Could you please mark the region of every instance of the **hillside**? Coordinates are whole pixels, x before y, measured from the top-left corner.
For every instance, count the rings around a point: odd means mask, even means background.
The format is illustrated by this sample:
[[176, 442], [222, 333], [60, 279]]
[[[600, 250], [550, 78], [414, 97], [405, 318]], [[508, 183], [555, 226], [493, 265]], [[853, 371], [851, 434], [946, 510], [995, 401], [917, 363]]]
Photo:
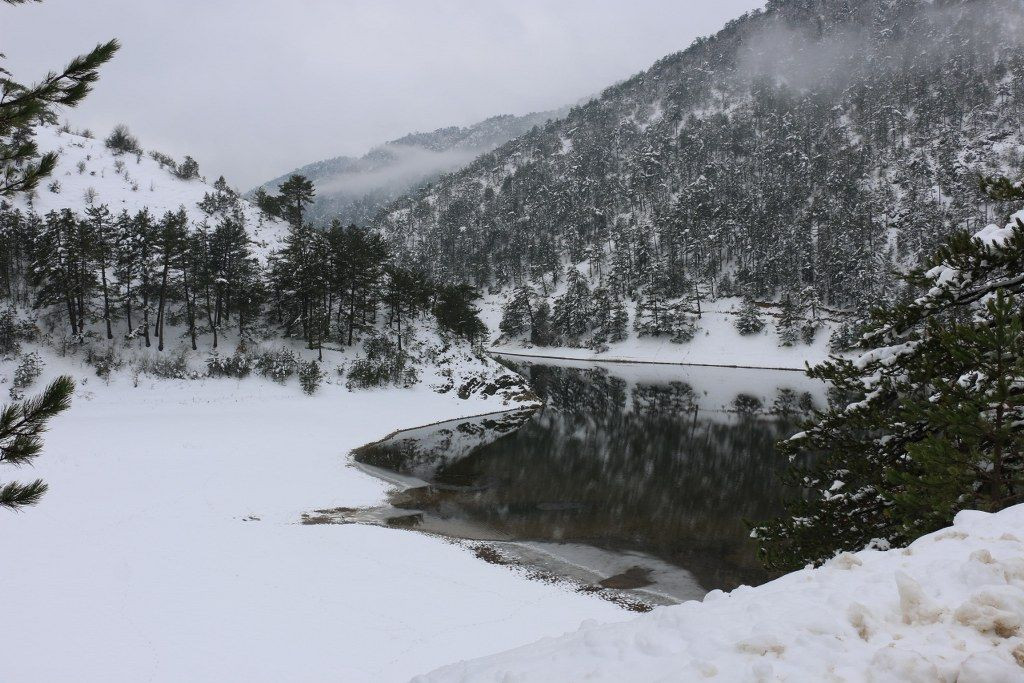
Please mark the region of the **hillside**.
[[366, 225], [381, 208], [408, 192], [413, 191], [433, 181], [442, 174], [458, 170], [479, 156], [549, 120], [564, 115], [565, 109], [517, 116], [509, 115], [496, 116], [467, 127], [447, 127], [424, 133], [413, 133], [377, 146], [360, 158], [342, 156], [311, 163], [265, 183], [259, 187], [272, 192], [293, 174], [303, 175], [315, 183], [318, 193], [310, 210], [310, 218], [326, 221], [337, 217], [344, 224]]
[[[700, 40], [552, 122], [498, 148], [422, 192], [395, 202], [375, 220], [404, 259], [444, 281], [468, 280], [509, 300], [511, 287], [525, 285], [519, 296], [534, 312], [547, 306], [555, 329], [516, 330], [533, 344], [588, 345], [601, 333], [603, 311], [641, 306], [648, 311], [673, 310], [666, 321], [629, 319], [628, 329], [657, 336], [675, 336], [679, 317], [694, 316], [702, 300], [744, 295], [766, 304], [786, 305], [813, 324], [813, 310], [853, 311], [894, 292], [892, 272], [904, 270], [954, 230], [983, 224], [1017, 207], [985, 201], [976, 187], [978, 173], [1021, 174], [1024, 157], [1024, 5], [1014, 0], [772, 0], [765, 9], [732, 21], [717, 35]], [[572, 273], [582, 274], [578, 322], [558, 322], [557, 300]]]
[[[266, 215], [231, 189], [223, 178], [211, 184], [201, 177], [181, 178], [169, 157], [139, 152], [115, 152], [101, 140], [69, 132], [66, 127], [40, 126], [35, 133], [40, 149], [60, 154], [56, 170], [34, 193], [0, 205], [0, 277], [10, 305], [0, 318], [8, 355], [23, 363], [54, 348], [76, 357], [107, 381], [115, 369], [166, 379], [259, 375], [282, 382], [297, 382], [301, 367], [314, 368], [319, 379], [361, 389], [382, 385], [423, 385], [439, 393], [491, 395], [517, 404], [529, 400], [522, 378], [475, 351], [469, 342], [443, 325], [427, 303], [393, 302], [389, 310], [377, 293], [396, 286], [384, 271], [391, 258], [383, 249], [374, 250], [354, 232], [333, 235], [350, 259], [357, 243], [374, 252], [347, 276], [360, 282], [331, 282], [345, 292], [331, 301], [351, 314], [346, 328], [343, 317], [316, 312], [317, 342], [313, 341], [309, 310], [294, 309], [300, 284], [288, 256], [289, 235], [295, 231], [285, 222]], [[323, 236], [307, 229], [292, 241], [305, 259], [311, 246], [323, 247]], [[398, 328], [383, 313], [400, 311]]]
[[[184, 180], [174, 175], [171, 170], [146, 154], [138, 155], [132, 154], [116, 155], [100, 140], [64, 131], [52, 125], [36, 128], [36, 140], [42, 152], [59, 152], [58, 164], [51, 177], [31, 196], [16, 198], [14, 207], [44, 215], [49, 212], [67, 209], [82, 213], [89, 204], [106, 205], [116, 215], [123, 210], [133, 214], [145, 208], [158, 217], [167, 212], [184, 208], [190, 222], [200, 222], [208, 217], [197, 207], [206, 194], [214, 192], [214, 187], [203, 178]], [[270, 251], [280, 246], [288, 226], [281, 221], [266, 218], [253, 204], [243, 200], [241, 204], [246, 228], [253, 242], [255, 252], [265, 259]]]

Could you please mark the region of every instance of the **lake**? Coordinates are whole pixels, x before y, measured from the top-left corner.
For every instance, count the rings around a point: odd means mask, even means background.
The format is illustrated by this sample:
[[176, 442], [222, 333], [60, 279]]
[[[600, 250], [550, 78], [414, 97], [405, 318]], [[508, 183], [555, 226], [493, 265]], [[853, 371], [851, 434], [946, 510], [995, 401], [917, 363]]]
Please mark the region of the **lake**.
[[374, 511], [346, 511], [348, 521], [385, 523], [477, 542], [477, 553], [488, 560], [525, 566], [540, 576], [572, 579], [583, 589], [625, 591], [647, 603], [662, 604], [700, 597], [709, 590], [759, 583], [771, 578], [761, 567], [745, 521], [762, 519], [780, 512], [786, 462], [774, 452], [776, 442], [798, 431], [800, 418], [825, 402], [824, 385], [797, 372], [725, 368], [540, 361], [516, 365], [546, 404], [541, 409], [477, 417], [407, 431], [355, 451], [354, 458], [364, 468], [399, 485], [388, 506]]

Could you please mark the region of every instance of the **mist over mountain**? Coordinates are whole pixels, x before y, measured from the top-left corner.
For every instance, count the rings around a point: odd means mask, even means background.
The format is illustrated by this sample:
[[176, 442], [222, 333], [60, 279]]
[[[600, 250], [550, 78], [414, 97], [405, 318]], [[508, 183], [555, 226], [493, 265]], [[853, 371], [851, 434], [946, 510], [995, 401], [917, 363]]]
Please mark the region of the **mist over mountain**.
[[547, 122], [567, 113], [568, 109], [534, 113], [521, 116], [505, 115], [496, 116], [467, 127], [447, 127], [424, 133], [412, 133], [379, 146], [359, 158], [343, 156], [314, 162], [269, 181], [259, 186], [272, 192], [293, 174], [301, 174], [316, 184], [317, 197], [310, 209], [310, 217], [314, 219], [338, 218], [344, 223], [366, 224], [384, 206], [405, 194], [431, 182], [443, 174], [460, 169], [482, 154]]
[[530, 283], [544, 297], [574, 269], [616, 299], [662, 301], [684, 296], [748, 295], [768, 299], [799, 295], [840, 307], [856, 307], [892, 290], [892, 271], [904, 270], [956, 229], [976, 227], [1013, 207], [986, 201], [978, 190], [978, 173], [1020, 174], [1024, 152], [1024, 62], [1021, 2], [1012, 0], [773, 0], [761, 11], [749, 13], [583, 105], [485, 155], [421, 193], [397, 201], [375, 221], [410, 263], [445, 281], [469, 280], [493, 289]]

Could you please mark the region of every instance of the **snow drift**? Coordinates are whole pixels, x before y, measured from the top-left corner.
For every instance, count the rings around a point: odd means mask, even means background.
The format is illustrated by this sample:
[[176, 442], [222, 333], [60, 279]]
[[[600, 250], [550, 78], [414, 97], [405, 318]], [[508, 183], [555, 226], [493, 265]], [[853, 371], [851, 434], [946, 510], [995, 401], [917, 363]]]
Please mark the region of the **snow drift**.
[[702, 600], [664, 608], [630, 621], [603, 625], [588, 622], [575, 632], [489, 657], [451, 665], [415, 679], [418, 683], [454, 681], [498, 681], [571, 680], [866, 681], [1008, 683], [1024, 680], [1024, 504], [993, 514], [974, 511], [959, 512], [952, 527], [924, 536], [906, 548], [842, 553], [821, 568], [800, 570], [757, 588], [742, 587], [727, 594], [715, 590]]

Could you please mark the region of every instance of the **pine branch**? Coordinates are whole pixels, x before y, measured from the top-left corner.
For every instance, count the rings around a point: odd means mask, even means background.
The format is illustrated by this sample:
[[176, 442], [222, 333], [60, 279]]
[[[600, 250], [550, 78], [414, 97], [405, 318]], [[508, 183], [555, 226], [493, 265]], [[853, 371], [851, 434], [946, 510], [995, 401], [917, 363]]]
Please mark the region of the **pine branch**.
[[982, 193], [995, 201], [1011, 201], [1024, 199], [1024, 183], [1020, 182], [1011, 182], [1007, 177], [993, 177], [981, 176], [979, 179], [979, 187]]
[[38, 455], [42, 448], [41, 436], [47, 429], [47, 422], [53, 417], [70, 407], [75, 385], [73, 380], [67, 376], [61, 376], [49, 385], [40, 396], [21, 403], [5, 406], [0, 413], [0, 462], [16, 465], [24, 464]]
[[4, 82], [5, 96], [11, 92], [16, 93], [13, 98], [0, 100], [0, 132], [27, 125], [35, 118], [43, 114], [53, 105], [75, 107], [91, 90], [92, 86], [99, 78], [98, 68], [110, 60], [121, 46], [114, 38], [106, 43], [99, 44], [88, 54], [75, 57], [61, 73], [49, 73], [40, 83], [28, 88], [19, 85], [11, 81]]
[[37, 479], [29, 484], [21, 484], [13, 482], [0, 486], [0, 508], [5, 508], [16, 510], [23, 507], [37, 504], [49, 487], [42, 480]]

